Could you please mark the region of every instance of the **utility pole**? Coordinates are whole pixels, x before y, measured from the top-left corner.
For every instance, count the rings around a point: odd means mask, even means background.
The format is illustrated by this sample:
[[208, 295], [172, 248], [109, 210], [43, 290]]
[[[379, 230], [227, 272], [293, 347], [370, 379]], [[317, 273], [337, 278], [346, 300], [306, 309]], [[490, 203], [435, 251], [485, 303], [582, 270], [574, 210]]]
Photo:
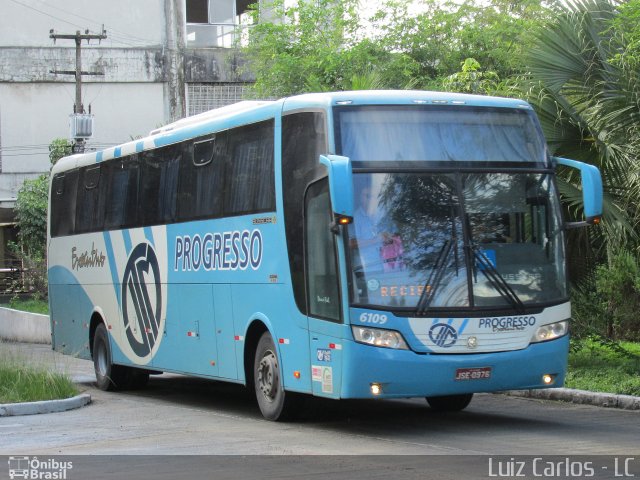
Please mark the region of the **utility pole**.
[[106, 31], [103, 25], [102, 34], [90, 34], [88, 29], [83, 34], [79, 30], [74, 34], [56, 34], [52, 28], [50, 31], [50, 36], [55, 42], [59, 39], [70, 40], [75, 40], [76, 50], [75, 71], [60, 70], [53, 70], [49, 73], [56, 74], [73, 75], [75, 78], [76, 89], [73, 113], [70, 117], [72, 123], [71, 128], [71, 136], [75, 139], [75, 144], [73, 148], [74, 152], [79, 153], [84, 152], [85, 139], [91, 137], [93, 132], [93, 117], [91, 114], [91, 108], [89, 105], [89, 114], [86, 114], [82, 100], [82, 75], [104, 75], [104, 72], [96, 72], [82, 71], [82, 41], [86, 40], [88, 45], [90, 40], [96, 40], [100, 41], [107, 38]]

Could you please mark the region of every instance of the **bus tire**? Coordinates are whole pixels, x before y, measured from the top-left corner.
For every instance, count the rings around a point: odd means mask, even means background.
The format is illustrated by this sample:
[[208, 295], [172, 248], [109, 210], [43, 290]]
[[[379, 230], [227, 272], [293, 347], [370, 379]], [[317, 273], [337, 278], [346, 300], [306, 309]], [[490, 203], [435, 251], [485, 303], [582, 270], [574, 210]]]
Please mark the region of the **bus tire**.
[[293, 393], [284, 391], [280, 366], [274, 342], [269, 332], [264, 332], [257, 345], [254, 361], [254, 385], [257, 402], [264, 418], [274, 421], [283, 421], [293, 419], [300, 408], [300, 397]]
[[460, 411], [466, 408], [472, 400], [473, 393], [465, 394], [442, 396], [425, 397], [431, 409], [438, 411]]
[[130, 377], [127, 367], [112, 364], [112, 356], [108, 334], [107, 330], [104, 324], [100, 323], [97, 327], [94, 335], [92, 353], [96, 378], [96, 383], [99, 389], [106, 391], [111, 391], [120, 390], [127, 387]]

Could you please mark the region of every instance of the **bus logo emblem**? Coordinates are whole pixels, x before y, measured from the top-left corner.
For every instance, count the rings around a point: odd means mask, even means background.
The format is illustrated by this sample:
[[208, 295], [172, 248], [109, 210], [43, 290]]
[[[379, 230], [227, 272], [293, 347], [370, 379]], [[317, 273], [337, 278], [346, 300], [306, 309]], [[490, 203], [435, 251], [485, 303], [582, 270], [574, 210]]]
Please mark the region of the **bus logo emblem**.
[[159, 339], [159, 329], [161, 316], [162, 296], [158, 261], [155, 252], [149, 243], [140, 243], [131, 251], [124, 273], [122, 285], [122, 309], [124, 325], [127, 339], [134, 353], [141, 358], [148, 356]]
[[454, 345], [458, 338], [458, 334], [455, 328], [450, 325], [442, 323], [437, 323], [430, 328], [429, 333], [429, 337], [434, 344], [439, 347], [444, 348], [448, 348]]

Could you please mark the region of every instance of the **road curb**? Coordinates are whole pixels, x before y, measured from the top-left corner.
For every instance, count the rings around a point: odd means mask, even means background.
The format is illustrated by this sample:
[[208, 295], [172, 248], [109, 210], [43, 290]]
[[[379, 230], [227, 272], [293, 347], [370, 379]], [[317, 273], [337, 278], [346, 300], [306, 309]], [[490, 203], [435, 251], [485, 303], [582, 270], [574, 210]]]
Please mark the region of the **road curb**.
[[8, 404], [0, 404], [0, 417], [54, 413], [80, 408], [91, 403], [91, 396], [87, 392], [73, 397], [65, 399]]
[[591, 405], [603, 407], [631, 410], [640, 410], [640, 397], [628, 395], [621, 395], [564, 388], [555, 388], [551, 389], [516, 390], [505, 392], [507, 395], [540, 399], [557, 400], [579, 404]]

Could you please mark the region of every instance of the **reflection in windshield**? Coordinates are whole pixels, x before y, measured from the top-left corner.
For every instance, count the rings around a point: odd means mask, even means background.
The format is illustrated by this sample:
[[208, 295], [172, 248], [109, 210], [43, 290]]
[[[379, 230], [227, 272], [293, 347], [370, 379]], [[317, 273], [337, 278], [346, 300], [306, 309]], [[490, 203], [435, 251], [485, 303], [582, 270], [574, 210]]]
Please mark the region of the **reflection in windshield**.
[[420, 106], [377, 105], [369, 106], [336, 108], [339, 147], [337, 151], [355, 161], [401, 161], [405, 160], [473, 162], [533, 162], [546, 163], [546, 148], [533, 112], [528, 109], [495, 108], [462, 106]]
[[354, 175], [355, 203], [354, 222], [349, 228], [354, 303], [413, 309], [420, 313], [436, 308], [488, 307], [521, 309], [522, 306], [563, 300], [566, 296], [563, 241], [556, 193], [548, 174], [520, 173], [459, 173], [441, 174], [376, 173]]

